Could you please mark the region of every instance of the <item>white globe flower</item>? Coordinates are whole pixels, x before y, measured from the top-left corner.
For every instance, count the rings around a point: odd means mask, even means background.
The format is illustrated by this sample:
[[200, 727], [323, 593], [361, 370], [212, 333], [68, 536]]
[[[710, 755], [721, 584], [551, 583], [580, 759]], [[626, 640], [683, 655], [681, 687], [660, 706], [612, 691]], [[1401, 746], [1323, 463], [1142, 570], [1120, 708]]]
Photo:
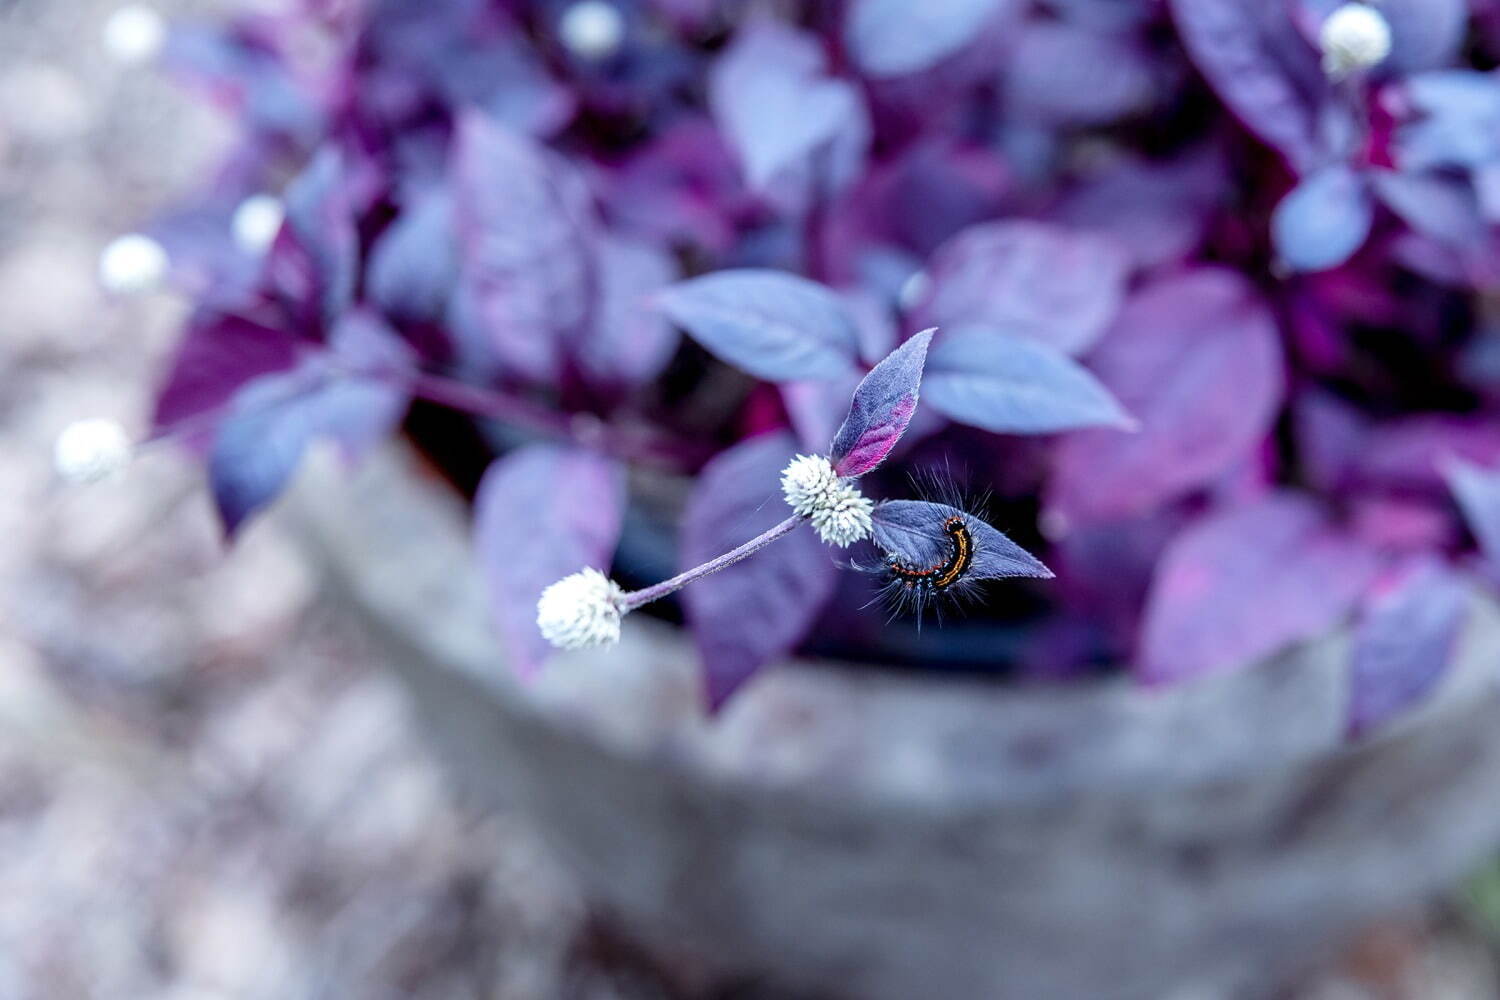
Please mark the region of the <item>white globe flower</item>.
[[99, 277], [103, 286], [112, 293], [131, 294], [155, 290], [161, 286], [165, 278], [169, 263], [165, 249], [155, 240], [142, 234], [127, 234], [114, 239], [104, 248], [99, 261]]
[[236, 244], [247, 253], [259, 256], [269, 249], [280, 229], [284, 218], [284, 207], [279, 198], [269, 194], [256, 194], [245, 199], [237, 208], [232, 219], [231, 228]]
[[824, 543], [844, 547], [868, 537], [873, 531], [872, 511], [873, 503], [862, 495], [852, 481], [840, 478], [826, 458], [819, 456], [796, 456], [783, 472], [781, 480], [784, 497], [795, 513], [808, 519]]
[[620, 640], [624, 590], [597, 569], [588, 568], [555, 582], [543, 591], [537, 604], [537, 623], [542, 635], [554, 646], [564, 649], [578, 649], [612, 644]]
[[66, 427], [56, 440], [54, 447], [54, 468], [61, 479], [74, 484], [86, 484], [100, 481], [121, 471], [130, 461], [134, 447], [125, 429], [116, 421], [102, 418], [78, 420]]
[[166, 21], [155, 9], [131, 3], [114, 11], [106, 21], [103, 30], [103, 43], [106, 51], [119, 62], [129, 65], [140, 65], [155, 59], [163, 47], [167, 31]]
[[577, 57], [592, 60], [603, 60], [615, 54], [623, 43], [625, 32], [625, 20], [619, 9], [607, 0], [581, 0], [564, 11], [559, 23], [559, 35], [565, 47]]
[[1332, 78], [1339, 79], [1355, 72], [1376, 66], [1389, 55], [1392, 44], [1391, 28], [1385, 18], [1378, 10], [1364, 3], [1347, 3], [1333, 11], [1322, 25], [1320, 36], [1324, 70]]

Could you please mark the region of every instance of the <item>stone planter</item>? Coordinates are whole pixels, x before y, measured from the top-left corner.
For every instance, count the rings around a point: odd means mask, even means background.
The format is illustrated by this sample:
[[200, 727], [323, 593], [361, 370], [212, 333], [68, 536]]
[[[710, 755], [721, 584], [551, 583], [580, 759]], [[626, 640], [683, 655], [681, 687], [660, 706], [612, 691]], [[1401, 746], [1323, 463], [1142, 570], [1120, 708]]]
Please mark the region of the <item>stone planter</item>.
[[1266, 994], [1359, 925], [1447, 885], [1500, 843], [1500, 612], [1477, 596], [1458, 664], [1432, 702], [1373, 739], [1349, 746], [1343, 737], [1348, 642], [1334, 635], [1247, 670], [1167, 691], [1144, 691], [1124, 681], [1042, 691], [817, 663], [766, 672], [715, 721], [699, 715], [692, 653], [672, 630], [633, 618], [618, 649], [562, 658], [528, 689], [513, 681], [489, 629], [482, 588], [468, 556], [462, 507], [396, 451], [368, 465], [353, 481], [311, 474], [292, 503], [334, 586], [365, 615], [459, 776], [507, 807], [526, 813], [619, 927], [665, 961], [813, 995], [863, 1000], [1234, 997]]

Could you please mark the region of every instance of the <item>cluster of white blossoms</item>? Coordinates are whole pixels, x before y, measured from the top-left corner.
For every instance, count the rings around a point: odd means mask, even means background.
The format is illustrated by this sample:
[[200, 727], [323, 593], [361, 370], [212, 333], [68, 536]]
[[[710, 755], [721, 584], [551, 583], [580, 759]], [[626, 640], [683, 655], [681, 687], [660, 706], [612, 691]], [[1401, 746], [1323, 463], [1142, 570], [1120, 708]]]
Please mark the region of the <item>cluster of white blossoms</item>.
[[105, 289], [116, 294], [135, 294], [157, 290], [164, 282], [169, 266], [167, 253], [160, 243], [148, 236], [134, 233], [120, 236], [110, 242], [101, 253], [99, 261], [99, 280]]
[[125, 428], [115, 421], [103, 418], [92, 418], [76, 421], [65, 428], [55, 441], [53, 458], [55, 470], [62, 480], [76, 484], [86, 484], [100, 481], [122, 470], [131, 461], [133, 446]]
[[581, 0], [565, 10], [559, 22], [558, 33], [565, 47], [576, 56], [590, 60], [602, 60], [613, 56], [619, 49], [624, 39], [625, 29], [624, 16], [616, 6], [606, 0]]
[[553, 646], [564, 649], [578, 649], [612, 644], [620, 640], [624, 590], [598, 569], [587, 568], [563, 578], [547, 587], [541, 594], [537, 607], [537, 624], [541, 633]]
[[1324, 70], [1331, 78], [1340, 79], [1352, 73], [1374, 67], [1380, 63], [1389, 55], [1392, 44], [1391, 28], [1385, 18], [1377, 9], [1365, 3], [1356, 2], [1344, 4], [1333, 11], [1323, 23], [1320, 34]]
[[164, 18], [155, 9], [131, 3], [114, 11], [104, 24], [102, 37], [105, 50], [117, 60], [128, 65], [139, 65], [155, 59], [160, 53], [165, 41], [167, 28]]
[[232, 217], [231, 228], [236, 244], [247, 253], [256, 256], [263, 254], [273, 243], [282, 225], [285, 213], [283, 203], [274, 195], [262, 193], [249, 196], [237, 207]]
[[785, 499], [797, 514], [808, 519], [824, 543], [845, 547], [868, 537], [873, 529], [872, 517], [873, 503], [861, 493], [851, 480], [840, 478], [827, 459], [821, 456], [797, 456], [782, 473], [781, 483]]

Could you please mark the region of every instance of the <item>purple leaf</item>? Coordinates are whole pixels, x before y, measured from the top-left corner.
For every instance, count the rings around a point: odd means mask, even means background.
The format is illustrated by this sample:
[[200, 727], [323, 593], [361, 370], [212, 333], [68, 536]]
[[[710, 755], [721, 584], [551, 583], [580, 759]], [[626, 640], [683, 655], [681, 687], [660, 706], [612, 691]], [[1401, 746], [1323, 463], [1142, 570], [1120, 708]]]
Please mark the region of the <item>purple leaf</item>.
[[1141, 427], [1133, 436], [1107, 430], [1084, 430], [1067, 435], [1058, 447], [1048, 506], [1071, 521], [1099, 521], [1141, 513], [1192, 489], [1205, 486], [1250, 454], [1271, 428], [1284, 391], [1281, 349], [1274, 319], [1254, 288], [1241, 275], [1225, 270], [1204, 268], [1148, 285], [1127, 304], [1114, 328], [1089, 358], [1094, 371]]
[[1194, 152], [1177, 161], [1161, 164], [1128, 158], [1110, 164], [1054, 206], [1049, 216], [1059, 223], [1109, 238], [1127, 253], [1138, 268], [1149, 269], [1184, 258], [1199, 246], [1215, 212], [1227, 198], [1226, 163], [1211, 152]]
[[264, 132], [303, 148], [323, 128], [320, 94], [292, 74], [287, 59], [261, 25], [248, 19], [227, 28], [198, 24], [175, 23], [170, 27], [161, 59], [165, 71], [206, 92], [211, 99], [244, 118], [256, 131]]
[[1342, 265], [1363, 245], [1369, 234], [1373, 218], [1373, 203], [1364, 178], [1347, 166], [1337, 164], [1309, 175], [1278, 204], [1271, 219], [1272, 236], [1277, 252], [1288, 265], [1297, 271], [1321, 271]]
[[1487, 235], [1487, 228], [1475, 190], [1469, 180], [1433, 174], [1419, 174], [1380, 170], [1371, 172], [1369, 179], [1372, 187], [1383, 203], [1414, 231], [1458, 247], [1481, 247]]
[[818, 150], [830, 150], [832, 175], [814, 180], [839, 188], [862, 160], [869, 140], [868, 114], [858, 90], [852, 84], [826, 76], [826, 59], [817, 39], [774, 21], [754, 20], [744, 27], [713, 68], [709, 80], [709, 103], [715, 120], [737, 154], [750, 188], [765, 191], [794, 168], [805, 168]]
[[1115, 317], [1122, 299], [1130, 262], [1112, 240], [1034, 221], [1002, 221], [972, 226], [939, 249], [929, 264], [932, 294], [916, 312], [920, 324], [944, 327], [981, 323], [1003, 333], [1040, 340], [1065, 353], [1078, 354], [1092, 345]]
[[1298, 172], [1309, 170], [1325, 158], [1318, 125], [1318, 115], [1330, 91], [1313, 48], [1299, 36], [1289, 17], [1287, 4], [1262, 0], [1170, 0], [1180, 36], [1195, 64], [1225, 103], [1257, 135], [1279, 151]]
[[1406, 95], [1419, 114], [1416, 120], [1402, 126], [1397, 133], [1394, 153], [1399, 167], [1408, 171], [1453, 167], [1478, 169], [1500, 158], [1500, 81], [1494, 74], [1454, 68], [1421, 74], [1404, 81]]
[[1043, 343], [1005, 335], [977, 325], [943, 331], [929, 357], [924, 388], [930, 405], [955, 421], [999, 433], [1036, 434], [1094, 426], [1133, 427], [1135, 423], [1094, 376], [1072, 359]]
[[285, 220], [264, 261], [264, 281], [298, 324], [308, 332], [331, 326], [353, 302], [358, 266], [358, 240], [341, 153], [333, 147], [323, 147], [285, 192]]
[[1468, 610], [1468, 591], [1461, 579], [1436, 559], [1427, 558], [1409, 566], [1397, 580], [1368, 599], [1361, 624], [1356, 632], [1351, 671], [1350, 735], [1359, 736], [1368, 733], [1429, 695], [1445, 674]]
[[616, 462], [585, 450], [533, 444], [496, 460], [485, 473], [474, 502], [473, 544], [486, 581], [493, 618], [521, 676], [531, 676], [552, 651], [536, 626], [537, 603], [543, 588], [587, 566], [607, 571], [621, 532], [625, 499], [624, 470]]
[[843, 40], [865, 75], [878, 78], [912, 74], [929, 68], [960, 51], [991, 26], [1010, 14], [1018, 5], [1012, 0], [949, 0], [939, 3], [914, 3], [909, 0], [853, 0], [845, 27]]
[[858, 352], [858, 331], [838, 295], [822, 285], [791, 273], [756, 269], [719, 271], [673, 285], [657, 296], [658, 304], [668, 317], [718, 358], [752, 375], [771, 381], [838, 377], [854, 367]]
[[1350, 612], [1379, 569], [1377, 556], [1328, 523], [1317, 503], [1297, 494], [1278, 493], [1251, 504], [1215, 513], [1181, 533], [1168, 547], [1157, 570], [1148, 601], [1137, 675], [1148, 684], [1176, 683], [1241, 668], [1294, 643], [1323, 635]]
[[1492, 569], [1500, 569], [1500, 472], [1473, 464], [1458, 458], [1450, 458], [1444, 465], [1443, 472], [1470, 529]]
[[962, 517], [974, 543], [974, 555], [967, 577], [974, 580], [1026, 577], [1049, 579], [1053, 573], [1038, 560], [982, 519], [949, 505], [927, 501], [896, 500], [880, 502], [873, 510], [874, 542], [884, 553], [895, 556], [908, 565], [932, 565], [947, 557], [951, 542], [943, 527], [948, 519], [955, 516]]
[[1006, 102], [1012, 113], [1028, 120], [1063, 126], [1102, 125], [1149, 107], [1157, 90], [1150, 51], [1131, 36], [1102, 32], [1065, 22], [1039, 19], [1031, 21], [1016, 35], [1006, 76]]
[[[329, 439], [338, 445], [346, 460], [356, 461], [393, 431], [406, 409], [409, 397], [399, 385], [381, 378], [366, 377], [331, 366], [324, 356], [311, 356], [291, 371], [261, 376], [243, 386], [234, 396], [231, 412], [219, 423], [209, 460], [209, 483], [227, 535], [234, 536], [247, 518], [273, 501], [290, 481], [307, 448], [317, 439]], [[369, 359], [369, 346], [377, 321], [355, 314], [341, 326], [359, 325], [364, 328], [334, 335], [351, 352]]]
[[[788, 654], [803, 640], [833, 593], [838, 572], [826, 548], [805, 524], [756, 555], [694, 583], [682, 592], [687, 617], [705, 669], [707, 701], [715, 710], [761, 667]], [[777, 492], [778, 475], [795, 454], [795, 443], [789, 435], [780, 433], [753, 438], [717, 456], [704, 470], [685, 513], [681, 543], [683, 566], [691, 566], [708, 561], [779, 523], [788, 513]]]
[[210, 413], [227, 403], [237, 390], [247, 382], [260, 376], [293, 368], [298, 356], [298, 339], [285, 332], [241, 316], [211, 312], [195, 316], [189, 325], [165, 383], [158, 393], [153, 424], [157, 430], [166, 430], [189, 418]]
[[637, 385], [654, 379], [671, 359], [679, 340], [677, 332], [649, 299], [677, 278], [677, 266], [670, 255], [650, 244], [616, 237], [601, 240], [598, 249], [600, 300], [591, 331], [577, 350], [577, 362], [595, 384]]
[[456, 280], [457, 268], [452, 199], [445, 189], [433, 189], [416, 196], [381, 235], [372, 248], [367, 272], [367, 295], [386, 315], [399, 322], [436, 323], [442, 320]]
[[525, 136], [509, 130], [480, 113], [468, 112], [460, 119], [452, 159], [452, 184], [461, 266], [460, 283], [474, 319], [487, 336], [502, 367], [539, 382], [557, 378], [566, 342], [581, 336], [591, 319], [597, 284], [592, 245], [591, 205], [585, 183], [572, 166]]
[[880, 362], [855, 388], [848, 414], [833, 440], [830, 459], [836, 472], [843, 477], [856, 477], [871, 471], [883, 461], [903, 435], [916, 409], [925, 361], [934, 330], [929, 329], [915, 335]]

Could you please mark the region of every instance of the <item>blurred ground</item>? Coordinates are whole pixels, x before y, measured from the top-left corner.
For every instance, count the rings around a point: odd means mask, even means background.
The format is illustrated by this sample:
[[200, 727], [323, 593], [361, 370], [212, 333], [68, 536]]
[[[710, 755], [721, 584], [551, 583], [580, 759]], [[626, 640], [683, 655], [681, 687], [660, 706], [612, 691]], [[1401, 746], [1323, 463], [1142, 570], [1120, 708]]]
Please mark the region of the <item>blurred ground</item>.
[[[455, 801], [410, 723], [396, 691], [348, 623], [319, 603], [315, 580], [273, 518], [256, 526], [226, 559], [195, 472], [175, 454], [152, 452], [119, 480], [68, 491], [52, 482], [49, 450], [58, 431], [76, 417], [113, 416], [142, 431], [150, 384], [185, 307], [167, 296], [109, 300], [94, 279], [100, 248], [202, 172], [224, 126], [146, 71], [122, 69], [104, 57], [98, 42], [108, 0], [0, 0], [0, 712], [0, 1000], [403, 998], [667, 998], [649, 970], [592, 932], [566, 878], [515, 816], [484, 816]], [[1370, 932], [1337, 967], [1314, 977], [1298, 1000], [1476, 1000], [1498, 996], [1489, 938], [1464, 906], [1442, 905]]]

